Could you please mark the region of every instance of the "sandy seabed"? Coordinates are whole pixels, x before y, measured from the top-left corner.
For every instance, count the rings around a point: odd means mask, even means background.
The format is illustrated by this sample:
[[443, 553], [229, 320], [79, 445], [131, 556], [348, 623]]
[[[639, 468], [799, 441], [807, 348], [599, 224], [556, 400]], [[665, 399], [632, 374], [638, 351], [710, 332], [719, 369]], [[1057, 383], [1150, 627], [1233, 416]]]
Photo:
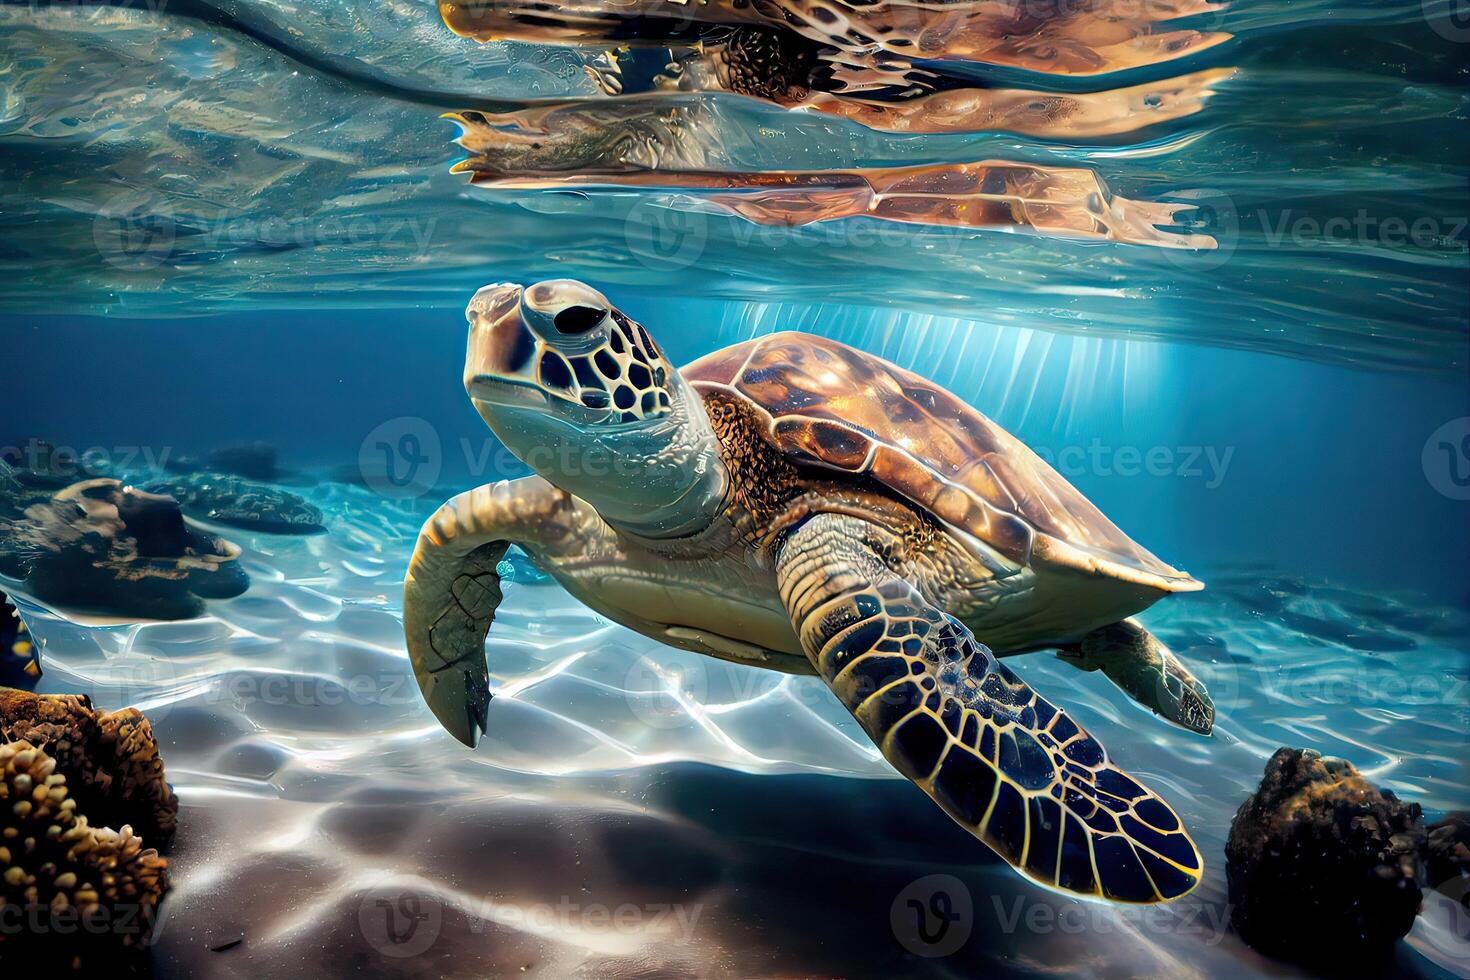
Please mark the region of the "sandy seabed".
[[[136, 704], [150, 715], [183, 809], [171, 856], [175, 884], [152, 936], [156, 977], [618, 977], [1283, 976], [1294, 972], [1247, 949], [1229, 929], [1222, 854], [1230, 819], [1279, 745], [1310, 746], [1351, 759], [1372, 779], [1432, 811], [1468, 808], [1465, 614], [1408, 597], [1368, 594], [1260, 568], [1195, 569], [1211, 588], [1162, 603], [1143, 617], [1208, 683], [1220, 713], [1213, 739], [1175, 730], [1129, 702], [1105, 680], [1036, 653], [1010, 662], [1040, 691], [1071, 710], [1130, 769], [1172, 801], [1207, 856], [1207, 879], [1193, 894], [1164, 908], [1123, 909], [1049, 893], [1025, 882], [888, 767], [821, 682], [726, 664], [667, 648], [604, 620], [520, 568], [487, 644], [496, 697], [486, 738], [473, 752], [443, 733], [418, 696], [401, 639], [401, 579], [429, 501], [387, 502], [361, 487], [323, 483], [305, 493], [328, 514], [329, 534], [304, 539], [222, 531], [245, 548], [252, 589], [192, 622], [81, 626], [18, 595], [45, 658], [44, 692], [88, 692], [102, 708]], [[1470, 976], [1470, 926], [1461, 907], [1430, 891], [1421, 920], [1387, 968], [1406, 976]], [[920, 937], [920, 907], [949, 923]]]

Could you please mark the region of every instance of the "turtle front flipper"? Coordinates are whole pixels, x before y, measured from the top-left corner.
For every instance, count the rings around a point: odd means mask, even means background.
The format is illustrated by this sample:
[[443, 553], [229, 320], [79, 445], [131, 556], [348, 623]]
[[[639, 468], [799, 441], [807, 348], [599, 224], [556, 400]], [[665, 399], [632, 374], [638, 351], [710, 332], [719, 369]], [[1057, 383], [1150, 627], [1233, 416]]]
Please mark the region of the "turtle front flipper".
[[536, 477], [484, 486], [450, 499], [427, 521], [420, 534], [404, 583], [404, 628], [410, 661], [426, 702], [445, 729], [462, 743], [474, 748], [486, 727], [490, 697], [484, 640], [503, 596], [497, 566], [512, 542], [533, 549], [564, 525], [562, 515], [571, 507], [570, 496]]
[[1199, 853], [1174, 811], [1159, 797], [1113, 764], [1099, 742], [1005, 667], [959, 621], [933, 604], [902, 574], [904, 542], [870, 521], [823, 513], [804, 523], [785, 543], [776, 561], [780, 593], [809, 659], [892, 764], [933, 798], [944, 810], [1025, 875], [1049, 887], [1122, 902], [1151, 903], [1182, 897], [1198, 883], [1204, 867]]
[[1129, 619], [1092, 631], [1076, 645], [1058, 651], [1061, 659], [1084, 670], [1099, 670], [1134, 700], [1170, 722], [1203, 735], [1211, 734], [1215, 717], [1215, 706], [1204, 684], [1195, 677], [1172, 651], [1135, 620]]

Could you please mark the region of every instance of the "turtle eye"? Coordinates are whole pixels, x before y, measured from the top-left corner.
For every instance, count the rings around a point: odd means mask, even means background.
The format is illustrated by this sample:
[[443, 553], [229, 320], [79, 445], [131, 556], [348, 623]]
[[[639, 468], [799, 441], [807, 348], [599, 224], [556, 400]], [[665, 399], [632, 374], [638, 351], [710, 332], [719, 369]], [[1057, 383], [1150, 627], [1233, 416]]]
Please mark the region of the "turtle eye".
[[568, 353], [580, 354], [589, 352], [601, 343], [600, 327], [612, 309], [611, 303], [600, 293], [585, 284], [571, 280], [552, 280], [539, 283], [527, 288], [522, 296], [522, 318], [540, 339]]
[[579, 335], [590, 331], [600, 323], [606, 315], [606, 310], [590, 306], [572, 305], [558, 312], [553, 319], [553, 325], [558, 332], [565, 335]]

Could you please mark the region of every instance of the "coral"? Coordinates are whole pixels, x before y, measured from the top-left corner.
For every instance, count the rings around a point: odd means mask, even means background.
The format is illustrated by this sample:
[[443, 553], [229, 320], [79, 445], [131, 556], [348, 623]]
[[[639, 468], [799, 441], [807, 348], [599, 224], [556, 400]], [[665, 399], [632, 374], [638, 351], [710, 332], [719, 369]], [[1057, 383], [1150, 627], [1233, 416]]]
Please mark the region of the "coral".
[[1402, 803], [1391, 793], [1378, 791], [1347, 761], [1323, 757], [1315, 751], [1281, 748], [1269, 760], [1260, 787], [1237, 811], [1226, 847], [1228, 884], [1234, 925], [1243, 938], [1261, 952], [1292, 959], [1342, 963], [1384, 953], [1410, 929], [1421, 904], [1421, 851], [1426, 839], [1419, 805]]
[[26, 740], [0, 744], [0, 891], [0, 907], [6, 915], [0, 934], [0, 960], [23, 958], [45, 961], [46, 953], [77, 968], [103, 956], [112, 945], [135, 946], [145, 942], [167, 887], [167, 862], [124, 825], [121, 830], [92, 826], [69, 794], [68, 781], [51, 755]]
[[99, 753], [110, 770], [111, 782], [110, 793], [119, 810], [129, 815], [128, 821], [153, 840], [171, 836], [177, 828], [178, 800], [166, 780], [164, 767], [150, 723], [138, 709], [126, 708], [115, 712], [98, 714], [97, 721], [101, 737]]
[[88, 698], [74, 695], [38, 695], [18, 690], [0, 689], [0, 741], [25, 741], [46, 751], [67, 779], [71, 797], [96, 823], [115, 826], [130, 825], [152, 842], [162, 841], [176, 830], [178, 801], [165, 780], [164, 767], [148, 720], [135, 709], [95, 713]]

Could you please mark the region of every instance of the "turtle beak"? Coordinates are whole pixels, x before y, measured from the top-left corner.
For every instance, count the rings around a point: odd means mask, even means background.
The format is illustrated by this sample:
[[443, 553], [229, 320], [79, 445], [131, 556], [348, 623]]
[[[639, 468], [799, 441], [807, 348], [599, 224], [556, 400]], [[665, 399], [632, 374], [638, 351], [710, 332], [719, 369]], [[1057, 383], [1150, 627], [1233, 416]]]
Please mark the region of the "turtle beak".
[[534, 365], [535, 340], [520, 315], [521, 286], [509, 283], [486, 286], [477, 292], [465, 310], [469, 326], [463, 379], [467, 391], [473, 398], [478, 395], [477, 389], [523, 385], [535, 388]]

